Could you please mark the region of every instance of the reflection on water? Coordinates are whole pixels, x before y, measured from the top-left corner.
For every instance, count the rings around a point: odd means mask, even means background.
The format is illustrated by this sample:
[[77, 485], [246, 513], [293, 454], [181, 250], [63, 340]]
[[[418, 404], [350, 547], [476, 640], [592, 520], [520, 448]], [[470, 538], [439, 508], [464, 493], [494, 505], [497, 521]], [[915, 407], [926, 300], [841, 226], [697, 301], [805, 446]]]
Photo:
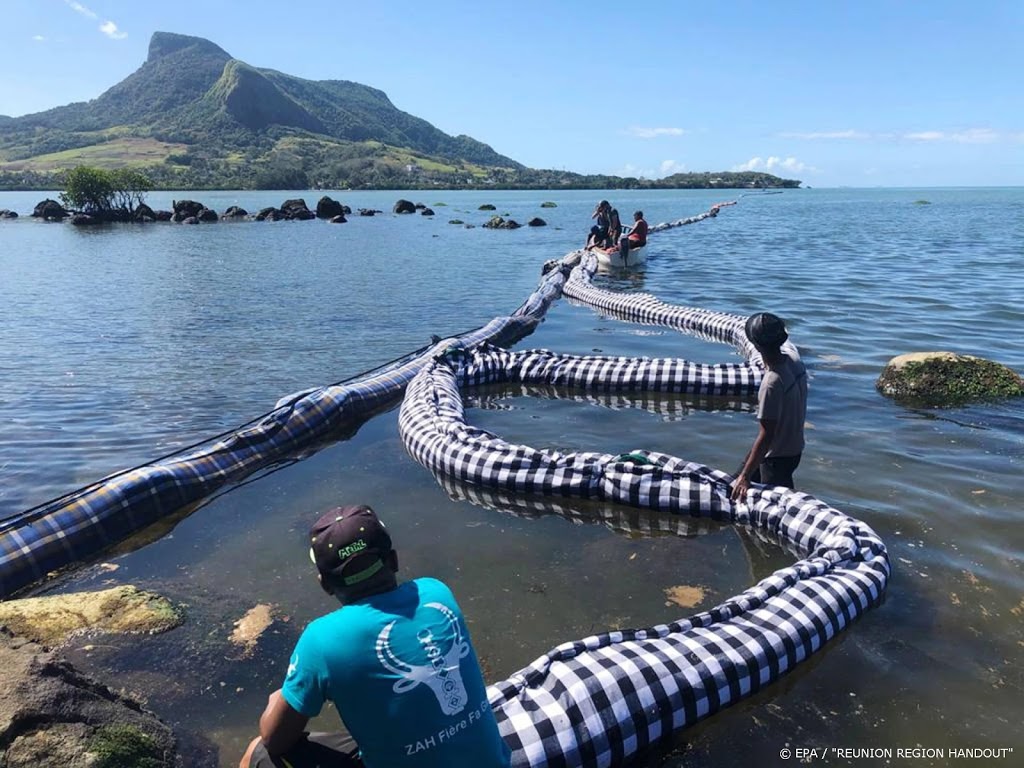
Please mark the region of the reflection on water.
[[[600, 276], [602, 288], [648, 291], [666, 302], [743, 314], [768, 309], [786, 317], [811, 374], [806, 450], [797, 485], [870, 525], [886, 542], [894, 569], [886, 600], [788, 677], [684, 734], [666, 766], [750, 766], [773, 761], [784, 746], [1016, 746], [1024, 710], [1024, 557], [1020, 512], [1024, 455], [1024, 410], [1019, 402], [984, 404], [942, 412], [906, 410], [877, 395], [873, 382], [891, 355], [940, 348], [987, 356], [1024, 371], [1024, 273], [1019, 268], [1024, 190], [812, 190], [745, 199], [713, 219], [653, 239], [640, 286], [632, 274]], [[510, 232], [455, 228], [419, 217], [376, 217], [337, 228], [315, 222], [203, 227], [110, 228], [82, 237], [72, 228], [24, 222], [0, 226], [3, 374], [0, 378], [0, 512], [8, 513], [250, 419], [290, 392], [334, 381], [514, 309], [535, 286], [543, 261], [577, 247], [593, 206], [592, 193], [436, 193], [469, 222], [481, 202], [494, 202], [523, 220], [546, 198], [560, 205], [544, 214], [551, 227]], [[320, 511], [343, 500], [376, 505], [395, 535], [405, 576], [432, 574], [453, 585], [491, 680], [501, 679], [562, 641], [617, 626], [648, 626], [680, 615], [665, 590], [700, 586], [707, 607], [793, 560], [776, 547], [727, 527], [698, 529], [699, 536], [639, 536], [615, 530], [659, 526], [661, 521], [569, 502], [529, 518], [520, 500], [474, 502], [452, 497], [404, 453], [392, 410], [363, 425], [355, 435], [213, 501], [180, 521], [169, 534], [117, 559], [118, 571], [82, 570], [58, 588], [68, 590], [125, 582], [160, 591], [188, 607], [185, 626], [151, 638], [89, 638], [70, 649], [74, 661], [115, 686], [140, 692], [160, 715], [213, 741], [227, 766], [237, 759], [304, 623], [332, 607], [313, 582], [304, 548], [305, 530]], [[736, 467], [755, 434], [749, 405], [650, 397], [611, 402], [576, 393], [480, 392], [471, 422], [508, 440], [538, 447], [620, 453], [643, 447], [723, 469]], [[574, 354], [678, 356], [701, 362], [735, 362], [732, 348], [627, 323], [560, 301], [525, 345]], [[699, 192], [616, 193], [616, 205], [642, 207], [653, 223], [708, 209], [721, 195]], [[274, 603], [277, 619], [247, 659], [227, 642], [235, 621], [257, 603]], [[353, 207], [389, 208], [398, 194], [334, 195]], [[256, 193], [216, 193], [249, 208]], [[785, 291], [767, 297], [765, 285], [784, 285]], [[835, 757], [828, 765], [868, 764]]]

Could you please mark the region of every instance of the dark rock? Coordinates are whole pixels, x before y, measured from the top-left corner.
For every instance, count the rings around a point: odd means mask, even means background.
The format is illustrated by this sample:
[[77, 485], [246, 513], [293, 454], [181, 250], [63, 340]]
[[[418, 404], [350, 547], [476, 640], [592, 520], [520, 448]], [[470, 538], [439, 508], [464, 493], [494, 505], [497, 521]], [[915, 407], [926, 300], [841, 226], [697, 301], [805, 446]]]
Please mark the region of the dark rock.
[[215, 222], [219, 220], [218, 214], [213, 210], [208, 208], [204, 208], [197, 214], [196, 218], [203, 222]]
[[542, 203], [540, 207], [545, 208], [554, 208], [558, 206], [555, 202], [547, 201]]
[[274, 218], [271, 219], [273, 213], [277, 212], [277, 209], [273, 207], [267, 207], [262, 209], [256, 214], [255, 219], [257, 221], [263, 221], [268, 218], [272, 220], [277, 220]]
[[316, 213], [317, 217], [323, 219], [332, 219], [338, 216], [343, 216], [345, 212], [342, 204], [328, 196], [324, 196], [317, 202]]
[[67, 217], [71, 214], [61, 206], [57, 201], [50, 199], [46, 199], [36, 205], [31, 216], [35, 218], [41, 218], [47, 221], [60, 221]]
[[492, 204], [484, 204], [479, 206], [478, 210], [483, 210], [481, 211], [490, 210], [496, 210], [496, 207]]
[[360, 208], [357, 213], [361, 216], [375, 216], [376, 211], [372, 209]]
[[315, 216], [308, 208], [304, 199], [288, 199], [281, 205], [280, 209], [287, 219], [303, 219], [314, 218]]
[[410, 201], [404, 199], [400, 199], [395, 204], [392, 211], [397, 214], [405, 214], [414, 213], [417, 207]]
[[233, 205], [226, 209], [220, 218], [243, 218], [249, 215], [248, 214], [247, 210], [236, 205]]
[[101, 219], [87, 214], [77, 213], [70, 217], [70, 223], [75, 226], [94, 226], [103, 223]]
[[352, 209], [347, 205], [342, 205], [342, 214], [347, 215], [351, 215], [352, 211]]
[[53, 651], [0, 630], [0, 744], [4, 745], [3, 764], [12, 768], [47, 765], [75, 766], [98, 765], [97, 755], [108, 756], [102, 765], [145, 765], [154, 768], [170, 768], [181, 762], [176, 740], [170, 728], [134, 700], [110, 690], [98, 682], [81, 674]]
[[505, 220], [500, 216], [494, 215], [488, 222], [483, 225], [484, 228], [497, 229], [515, 229], [521, 226], [513, 220]]
[[173, 201], [173, 212], [174, 210], [173, 221], [181, 222], [190, 217], [198, 217], [199, 213], [206, 207], [201, 203], [190, 200], [184, 200], [180, 201]]
[[194, 216], [188, 216], [179, 223], [186, 225], [196, 225], [200, 224], [200, 220]]
[[1024, 396], [1024, 379], [1013, 370], [1001, 364], [981, 358], [949, 352], [921, 352], [901, 355], [890, 360], [876, 382], [877, 391], [903, 404], [913, 406], [940, 407], [956, 406], [978, 401]]
[[344, 215], [340, 214], [335, 216], [330, 219], [330, 223], [338, 224], [348, 222]]
[[450, 224], [457, 225], [461, 225], [465, 223], [461, 220], [457, 219], [453, 219], [448, 222]]
[[6, 209], [2, 209], [0, 212], [0, 219], [11, 219], [18, 218], [18, 214], [12, 210]]
[[173, 219], [173, 212], [165, 210], [159, 210], [155, 212], [155, 217], [157, 221], [169, 221]]
[[415, 209], [418, 210], [422, 210], [426, 208], [427, 207], [423, 202], [419, 202], [415, 204]]
[[136, 208], [133, 214], [134, 221], [155, 221], [157, 217], [156, 214], [151, 207], [144, 203], [140, 203]]
[[541, 227], [546, 226], [546, 221], [538, 217], [534, 217], [528, 221], [527, 226], [534, 227]]
[[421, 212], [421, 215], [426, 216], [434, 216], [435, 212], [431, 209], [426, 207], [424, 207]]

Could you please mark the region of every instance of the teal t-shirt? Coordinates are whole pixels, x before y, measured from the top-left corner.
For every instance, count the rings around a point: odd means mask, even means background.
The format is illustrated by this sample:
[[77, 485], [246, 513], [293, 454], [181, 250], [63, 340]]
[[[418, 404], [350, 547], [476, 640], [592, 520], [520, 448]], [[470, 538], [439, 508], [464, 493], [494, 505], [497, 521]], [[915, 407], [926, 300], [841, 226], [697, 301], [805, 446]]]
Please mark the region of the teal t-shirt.
[[460, 610], [449, 588], [437, 579], [423, 578], [401, 584], [394, 590], [365, 598], [312, 621], [304, 630], [293, 653], [281, 694], [293, 709], [311, 718], [319, 714], [325, 700], [333, 700], [345, 725], [359, 745], [366, 768], [449, 766], [463, 765], [478, 768], [501, 768], [509, 765], [511, 751], [501, 738], [487, 698], [484, 681]]

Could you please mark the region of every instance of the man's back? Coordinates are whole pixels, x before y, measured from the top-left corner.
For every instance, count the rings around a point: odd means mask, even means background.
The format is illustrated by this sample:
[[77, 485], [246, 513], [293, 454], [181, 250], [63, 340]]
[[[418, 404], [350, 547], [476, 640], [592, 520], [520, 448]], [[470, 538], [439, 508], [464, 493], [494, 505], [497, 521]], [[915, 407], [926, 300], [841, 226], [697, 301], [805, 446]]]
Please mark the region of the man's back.
[[780, 363], [766, 371], [759, 394], [758, 418], [776, 421], [776, 431], [767, 456], [799, 456], [804, 448], [804, 422], [806, 417], [807, 387], [806, 369], [795, 349], [783, 349]]
[[366, 767], [468, 765], [484, 768], [509, 765], [509, 750], [499, 736], [492, 711], [486, 701], [485, 685], [460, 610], [450, 590], [439, 580], [424, 578], [401, 584], [395, 589], [358, 600], [310, 623], [298, 642], [282, 692], [286, 702], [303, 715], [318, 715], [324, 700], [333, 700], [344, 723], [360, 746]]

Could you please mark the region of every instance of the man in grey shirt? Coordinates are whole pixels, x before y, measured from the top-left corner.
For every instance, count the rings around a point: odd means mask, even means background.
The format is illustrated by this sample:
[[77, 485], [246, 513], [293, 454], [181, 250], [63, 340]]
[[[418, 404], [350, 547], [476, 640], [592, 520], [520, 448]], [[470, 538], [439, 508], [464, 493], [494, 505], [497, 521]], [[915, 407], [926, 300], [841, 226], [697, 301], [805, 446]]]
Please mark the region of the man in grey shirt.
[[782, 347], [788, 338], [784, 323], [779, 317], [770, 313], [758, 313], [748, 318], [745, 328], [748, 337], [760, 354], [767, 369], [759, 389], [757, 418], [759, 422], [759, 431], [732, 488], [731, 498], [735, 501], [744, 500], [751, 482], [794, 488], [793, 473], [799, 464], [804, 446], [804, 423], [806, 415], [807, 387], [806, 369], [793, 345]]

